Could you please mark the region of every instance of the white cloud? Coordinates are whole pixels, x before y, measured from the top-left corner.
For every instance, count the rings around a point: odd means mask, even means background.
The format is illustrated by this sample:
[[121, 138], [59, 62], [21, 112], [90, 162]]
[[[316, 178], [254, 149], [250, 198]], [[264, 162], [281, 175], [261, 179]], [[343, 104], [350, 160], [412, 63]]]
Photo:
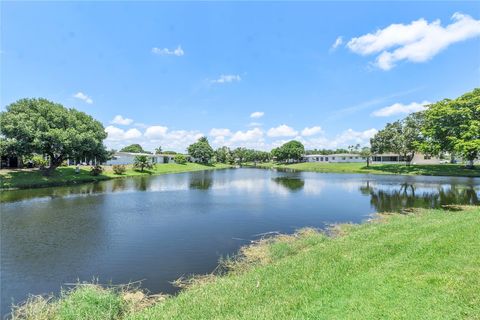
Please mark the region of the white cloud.
[[145, 136], [146, 137], [150, 139], [161, 139], [165, 137], [167, 133], [168, 129], [167, 127], [163, 126], [151, 126], [147, 128], [144, 134]]
[[258, 122], [251, 122], [247, 125], [250, 127], [259, 127], [263, 126], [263, 124]]
[[183, 56], [184, 54], [184, 50], [180, 47], [182, 46], [178, 46], [178, 47], [174, 49], [164, 48], [159, 48], [155, 47], [151, 49], [152, 53], [159, 55], [166, 55]]
[[108, 134], [107, 139], [107, 140], [112, 141], [116, 141], [129, 140], [139, 138], [142, 136], [141, 132], [137, 129], [136, 128], [130, 129], [126, 131], [120, 128], [113, 126], [107, 126], [104, 131]]
[[237, 81], [241, 81], [241, 77], [238, 75], [220, 75], [220, 77], [211, 81], [211, 83], [219, 83], [217, 84], [229, 83]]
[[124, 118], [124, 117], [120, 115], [116, 115], [112, 121], [110, 122], [113, 124], [126, 125], [130, 125], [133, 121], [133, 120], [128, 118]]
[[253, 129], [245, 131], [238, 131], [234, 133], [230, 140], [232, 142], [239, 142], [254, 141], [263, 138], [263, 132], [261, 129], [257, 128], [253, 128]]
[[368, 145], [370, 140], [378, 131], [373, 128], [362, 131], [357, 131], [350, 129], [344, 131], [338, 135], [332, 138], [321, 135], [317, 137], [313, 137], [308, 139], [299, 138], [298, 140], [304, 144], [307, 149], [315, 149], [313, 148], [322, 149], [320, 148], [334, 149], [343, 147], [344, 148], [348, 146], [348, 145], [357, 144], [357, 143], [363, 146]]
[[279, 126], [274, 128], [270, 128], [267, 133], [268, 136], [271, 137], [288, 137], [295, 136], [299, 133], [292, 128], [284, 124], [283, 125], [279, 125]]
[[257, 119], [262, 117], [263, 115], [264, 117], [264, 112], [259, 111], [255, 111], [257, 112], [254, 112], [250, 114], [250, 118], [254, 118]]
[[229, 136], [233, 133], [229, 130], [231, 129], [223, 128], [212, 128], [210, 131], [209, 135], [214, 137], [225, 136]]
[[313, 127], [307, 127], [302, 130], [302, 133], [301, 131], [302, 136], [312, 136], [318, 134], [322, 132], [322, 130], [320, 126], [315, 126]]
[[380, 109], [373, 112], [372, 115], [376, 117], [387, 117], [395, 115], [404, 114], [408, 114], [424, 110], [426, 105], [431, 103], [428, 101], [424, 101], [420, 103], [417, 102], [413, 102], [409, 104], [396, 103], [390, 106], [385, 107]]
[[475, 20], [471, 16], [459, 13], [454, 13], [451, 18], [453, 22], [445, 27], [442, 26], [440, 20], [436, 20], [430, 23], [423, 18], [412, 22], [409, 24], [393, 24], [383, 29], [377, 30], [374, 34], [370, 33], [352, 39], [347, 43], [347, 47], [354, 52], [363, 55], [378, 54], [375, 61], [375, 65], [384, 70], [389, 70], [395, 66], [396, 62], [404, 60], [418, 63], [427, 61], [452, 44], [472, 38], [480, 36], [480, 20]]
[[81, 92], [77, 92], [77, 93], [73, 95], [73, 97], [81, 100], [88, 104], [93, 104], [93, 100], [88, 96], [85, 94]]
[[343, 44], [343, 39], [340, 35], [339, 38], [338, 36], [331, 48], [333, 50], [334, 50], [339, 47], [339, 46]]

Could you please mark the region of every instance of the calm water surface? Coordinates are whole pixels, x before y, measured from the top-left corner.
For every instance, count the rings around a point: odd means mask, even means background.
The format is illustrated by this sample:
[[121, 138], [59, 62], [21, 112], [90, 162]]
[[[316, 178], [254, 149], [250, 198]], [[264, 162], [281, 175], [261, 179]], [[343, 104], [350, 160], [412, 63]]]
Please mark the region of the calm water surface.
[[480, 178], [470, 178], [393, 176], [389, 175], [330, 174], [287, 172], [256, 169], [233, 169], [148, 177], [127, 178], [77, 186], [1, 192], [1, 315], [8, 313], [10, 303], [24, 300], [28, 294], [55, 293], [67, 283], [97, 279], [102, 283], [120, 284], [143, 279], [143, 286], [152, 292], [175, 293], [174, 289], [169, 282], [183, 275], [210, 272], [215, 268], [220, 257], [234, 253], [243, 245], [267, 232], [275, 231], [289, 233], [306, 226], [322, 228], [333, 222], [362, 222], [372, 213], [380, 211], [398, 211], [406, 207], [438, 207], [445, 204], [480, 204]]

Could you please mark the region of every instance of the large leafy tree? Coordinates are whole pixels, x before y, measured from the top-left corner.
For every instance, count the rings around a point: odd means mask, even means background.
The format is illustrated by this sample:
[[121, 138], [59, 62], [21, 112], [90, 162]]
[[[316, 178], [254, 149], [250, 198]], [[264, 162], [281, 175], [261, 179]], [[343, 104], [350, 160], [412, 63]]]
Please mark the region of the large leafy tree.
[[127, 146], [126, 146], [120, 150], [121, 152], [138, 153], [150, 153], [146, 151], [145, 151], [140, 144], [132, 144]]
[[424, 149], [428, 149], [437, 152], [447, 152], [460, 154], [465, 160], [469, 161], [469, 166], [473, 168], [473, 161], [480, 155], [480, 88], [477, 88], [472, 91], [454, 100], [446, 99], [428, 106], [424, 113], [425, 120], [422, 131], [426, 138], [426, 142], [422, 145]]
[[96, 158], [99, 162], [106, 160], [107, 154], [103, 141], [107, 136], [102, 124], [87, 114], [74, 109], [68, 109], [60, 104], [43, 99], [22, 99], [7, 106], [5, 111], [0, 114], [0, 132], [4, 136], [6, 143], [1, 143], [8, 146], [7, 150], [13, 150], [17, 156], [35, 154], [49, 155], [50, 165], [45, 174], [50, 174], [66, 159]]
[[203, 163], [205, 164], [210, 162], [213, 157], [215, 153], [213, 149], [210, 145], [207, 138], [205, 137], [201, 137], [197, 142], [192, 144], [188, 147], [188, 151], [189, 155], [196, 159], [198, 162]]
[[424, 140], [420, 129], [423, 122], [423, 114], [420, 112], [409, 115], [405, 119], [386, 124], [384, 129], [381, 130], [370, 140], [372, 153], [380, 153], [391, 152], [397, 154], [405, 159], [409, 163], [413, 158], [416, 152], [420, 147]]
[[276, 159], [278, 161], [286, 161], [288, 160], [299, 161], [305, 153], [305, 150], [303, 145], [301, 142], [294, 140], [288, 142], [277, 148], [274, 148], [271, 153]]
[[228, 159], [229, 161], [231, 157], [231, 151], [228, 147], [224, 146], [219, 148], [215, 151], [216, 161], [222, 163], [228, 163]]

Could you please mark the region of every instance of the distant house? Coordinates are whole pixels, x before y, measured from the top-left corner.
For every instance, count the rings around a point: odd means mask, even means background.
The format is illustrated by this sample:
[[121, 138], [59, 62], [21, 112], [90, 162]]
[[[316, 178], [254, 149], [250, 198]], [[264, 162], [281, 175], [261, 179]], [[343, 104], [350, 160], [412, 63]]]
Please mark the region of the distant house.
[[331, 154], [327, 155], [318, 154], [314, 155], [306, 155], [303, 157], [303, 161], [306, 162], [317, 162], [334, 163], [357, 162], [365, 162], [366, 158], [361, 156], [358, 154]]
[[[316, 155], [305, 155], [302, 160], [305, 162], [320, 162], [329, 163], [366, 162], [366, 158], [358, 154], [334, 154], [326, 155], [318, 154]], [[376, 154], [371, 156], [371, 163], [376, 164], [392, 164], [405, 163], [407, 159], [397, 154]], [[438, 164], [446, 162], [436, 157], [430, 156], [420, 153], [416, 153], [410, 163], [415, 164]]]
[[[136, 156], [141, 155], [146, 156], [151, 159], [152, 163], [160, 164], [165, 163], [175, 163], [174, 159], [175, 155], [173, 154], [160, 154], [138, 153], [120, 152], [116, 152], [112, 158], [105, 163], [107, 165], [121, 165], [119, 164], [126, 165], [133, 164]], [[189, 156], [186, 157], [189, 159]]]

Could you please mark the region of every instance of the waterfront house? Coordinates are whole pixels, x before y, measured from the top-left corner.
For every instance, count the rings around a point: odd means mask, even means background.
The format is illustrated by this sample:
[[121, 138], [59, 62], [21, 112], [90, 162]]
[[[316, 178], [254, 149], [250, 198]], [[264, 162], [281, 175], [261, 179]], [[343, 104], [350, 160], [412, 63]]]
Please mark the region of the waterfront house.
[[[126, 165], [133, 164], [135, 157], [140, 155], [148, 157], [152, 163], [158, 164], [167, 163], [174, 163], [174, 159], [175, 155], [173, 154], [158, 154], [140, 153], [120, 152], [116, 152], [112, 158], [105, 163], [107, 165]], [[187, 155], [187, 159], [189, 158]]]
[[[336, 163], [351, 163], [366, 162], [366, 158], [358, 154], [348, 153], [343, 154], [334, 154], [324, 155], [320, 154], [312, 155], [305, 155], [302, 160], [305, 162], [313, 162]], [[406, 163], [407, 159], [397, 154], [389, 153], [383, 154], [375, 154], [371, 156], [371, 164], [402, 164]], [[436, 164], [445, 163], [449, 161], [439, 159], [439, 158], [421, 153], [416, 153], [410, 163], [413, 164]]]

